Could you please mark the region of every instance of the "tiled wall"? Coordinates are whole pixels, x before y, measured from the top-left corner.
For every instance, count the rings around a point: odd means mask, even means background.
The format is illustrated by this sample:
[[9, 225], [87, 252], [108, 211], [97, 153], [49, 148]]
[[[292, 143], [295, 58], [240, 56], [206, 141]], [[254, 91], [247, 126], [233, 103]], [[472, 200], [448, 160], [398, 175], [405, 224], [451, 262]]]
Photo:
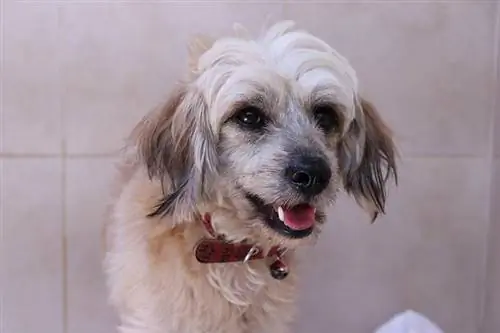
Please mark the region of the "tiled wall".
[[491, 197], [490, 204], [490, 223], [488, 235], [487, 262], [487, 284], [484, 290], [483, 327], [483, 332], [487, 333], [500, 331], [500, 93], [498, 93], [500, 81], [500, 6], [497, 7], [496, 44], [497, 46], [496, 51], [497, 63], [496, 67], [497, 93], [494, 101], [495, 105], [495, 109], [493, 117], [493, 125], [494, 129], [493, 134], [492, 165]]
[[[388, 215], [372, 226], [351, 200], [342, 197], [318, 246], [310, 252], [302, 280], [300, 316], [294, 332], [367, 333], [396, 312], [409, 308], [425, 313], [448, 333], [484, 333], [500, 333], [500, 263], [495, 253], [500, 251], [500, 175], [500, 112], [497, 99], [496, 150], [492, 165], [492, 118], [500, 86], [495, 86], [499, 37], [494, 25], [499, 16], [497, 1], [386, 2], [288, 1], [268, 3], [223, 1], [192, 1], [109, 0], [25, 1], [3, 0], [1, 9], [2, 43], [1, 193], [2, 243], [2, 333], [113, 333], [115, 318], [107, 306], [100, 262], [102, 252], [100, 240], [101, 216], [117, 150], [126, 131], [147, 111], [161, 102], [185, 66], [185, 44], [190, 33], [203, 32], [217, 34], [228, 31], [234, 20], [254, 30], [262, 26], [268, 13], [275, 19], [290, 18], [324, 38], [354, 63], [366, 96], [374, 102], [395, 131], [402, 155], [400, 187], [391, 192]], [[490, 180], [496, 170], [496, 183]], [[490, 202], [490, 190], [496, 193]]]

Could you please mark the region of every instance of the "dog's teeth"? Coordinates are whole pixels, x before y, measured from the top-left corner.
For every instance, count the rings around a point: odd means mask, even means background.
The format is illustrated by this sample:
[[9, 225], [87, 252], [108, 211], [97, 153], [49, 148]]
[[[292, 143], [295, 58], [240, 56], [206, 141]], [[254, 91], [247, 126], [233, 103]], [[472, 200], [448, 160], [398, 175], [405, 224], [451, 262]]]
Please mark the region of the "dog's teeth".
[[277, 211], [279, 219], [283, 222], [284, 222], [284, 212], [282, 207], [280, 206]]

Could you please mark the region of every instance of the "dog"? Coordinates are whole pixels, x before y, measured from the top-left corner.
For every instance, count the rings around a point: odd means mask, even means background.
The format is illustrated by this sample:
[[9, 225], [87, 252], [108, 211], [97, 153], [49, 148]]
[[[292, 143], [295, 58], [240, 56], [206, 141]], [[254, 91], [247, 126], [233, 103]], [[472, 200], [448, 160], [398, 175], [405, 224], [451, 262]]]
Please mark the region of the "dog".
[[190, 45], [189, 74], [163, 106], [147, 114], [132, 131], [119, 166], [118, 180], [106, 221], [106, 253], [104, 263], [111, 303], [120, 316], [120, 333], [286, 333], [296, 314], [297, 254], [304, 246], [314, 244], [339, 191], [343, 190], [354, 198], [374, 221], [384, 210], [390, 180], [397, 181], [396, 152], [391, 132], [373, 105], [360, 95], [356, 73], [347, 60], [325, 42], [307, 31], [297, 29], [293, 21], [281, 21], [269, 27], [255, 38], [240, 33], [222, 38], [198, 37]]

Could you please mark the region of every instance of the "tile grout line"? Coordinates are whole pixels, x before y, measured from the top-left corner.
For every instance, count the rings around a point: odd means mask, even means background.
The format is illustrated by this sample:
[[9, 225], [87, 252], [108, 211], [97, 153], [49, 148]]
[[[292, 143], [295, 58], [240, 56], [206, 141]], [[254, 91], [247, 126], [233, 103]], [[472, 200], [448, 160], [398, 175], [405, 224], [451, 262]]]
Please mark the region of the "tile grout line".
[[[4, 131], [2, 130], [4, 126], [4, 107], [3, 92], [4, 86], [3, 81], [4, 63], [3, 65], [4, 55], [4, 4], [2, 0], [0, 0], [0, 152], [3, 152], [4, 148]], [[3, 184], [4, 160], [0, 157], [0, 281], [1, 281], [0, 285], [4, 285], [3, 281], [4, 279], [4, 258], [3, 254], [7, 252], [4, 251], [4, 211], [3, 207], [4, 189]], [[4, 332], [4, 289], [0, 287], [0, 332]]]
[[[336, 4], [352, 4], [356, 5], [369, 4], [432, 4], [436, 3], [443, 4], [467, 4], [474, 0], [387, 0], [361, 0], [353, 3], [352, 0], [267, 0], [249, 0], [245, 1], [241, 0], [213, 0], [209, 1], [199, 0], [118, 0], [114, 1], [106, 0], [76, 0], [71, 2], [71, 4], [67, 4], [67, 0], [18, 0], [17, 3], [34, 4], [55, 4], [78, 5], [91, 5], [95, 4], [116, 5], [130, 4], [134, 5], [149, 4], [175, 4], [183, 6], [203, 5], [212, 4], [254, 4], [296, 4], [300, 5], [321, 4], [329, 5]], [[491, 3], [497, 0], [475, 0], [476, 3]]]
[[480, 280], [477, 316], [477, 322], [476, 327], [477, 333], [483, 333], [486, 327], [488, 294], [490, 280], [489, 275], [491, 253], [490, 244], [493, 240], [490, 239], [490, 231], [493, 227], [492, 204], [494, 189], [492, 182], [494, 175], [495, 132], [499, 130], [495, 126], [495, 113], [500, 111], [500, 97], [498, 94], [498, 88], [500, 88], [500, 0], [497, 0], [496, 2], [493, 38], [493, 67], [494, 75], [492, 84], [493, 96], [492, 94], [491, 109], [489, 135], [490, 149], [487, 157], [490, 168], [490, 176], [489, 186], [487, 190], [489, 195], [489, 201], [487, 205], [487, 214], [488, 218], [486, 228], [485, 242], [483, 250], [484, 255], [482, 261], [482, 275]]
[[[474, 155], [468, 154], [430, 154], [426, 155], [417, 154], [415, 155], [408, 155], [400, 157], [402, 160], [427, 159], [483, 159], [487, 159], [491, 156]], [[47, 154], [27, 153], [0, 153], [0, 159], [58, 159], [63, 157], [62, 153]], [[95, 153], [77, 153], [77, 154], [65, 152], [64, 157], [69, 160], [76, 159], [111, 159], [120, 157], [119, 153], [114, 154], [112, 153], [108, 154], [104, 153], [103, 154]]]
[[57, 49], [56, 53], [57, 61], [58, 97], [58, 104], [60, 117], [61, 135], [60, 157], [61, 167], [61, 249], [62, 271], [62, 333], [68, 333], [68, 267], [67, 220], [67, 172], [66, 149], [66, 131], [65, 122], [66, 118], [63, 106], [62, 96], [61, 57], [61, 40], [60, 36], [61, 30], [61, 25], [62, 5], [57, 2], [56, 14], [57, 26], [56, 31], [57, 37]]
[[4, 107], [3, 92], [4, 86], [3, 82], [4, 72], [4, 66], [3, 64], [4, 58], [4, 8], [5, 8], [2, 0], [0, 0], [0, 155], [4, 150], [4, 135], [5, 131], [3, 130], [4, 126]]
[[[202, 0], [118, 0], [114, 1], [106, 0], [75, 0], [70, 4], [81, 4], [85, 5], [98, 4], [167, 4], [192, 5], [204, 5], [217, 3], [238, 4], [280, 4], [284, 3], [295, 4], [348, 4], [352, 3], [352, 0], [272, 0], [268, 1], [264, 0], [249, 0], [245, 1], [241, 0], [211, 0], [210, 2]], [[363, 4], [392, 4], [396, 3], [411, 4], [420, 4], [439, 3], [443, 4], [447, 3], [460, 4], [467, 4], [471, 2], [471, 0], [390, 0], [361, 0], [354, 3], [358, 5]], [[67, 2], [67, 0], [18, 0], [18, 3], [39, 4], [63, 4]], [[476, 3], [491, 3], [496, 0], [475, 0]]]
[[[107, 0], [74, 0], [70, 5], [82, 5], [103, 4], [110, 5], [119, 4], [117, 5], [126, 4], [138, 5], [143, 4], [173, 4], [190, 6], [191, 5], [203, 5], [203, 6], [222, 3], [223, 4], [281, 4], [287, 2], [287, 0], [213, 0], [209, 1], [203, 0], [117, 0], [113, 1]], [[18, 0], [18, 3], [37, 4], [67, 4], [67, 0]], [[351, 0], [335, 0], [336, 3], [347, 3]], [[390, 2], [401, 1], [401, 0], [381, 0]], [[402, 0], [404, 1], [423, 1], [421, 0]], [[382, 1], [380, 0], [367, 0], [368, 2], [373, 1]], [[324, 3], [330, 3], [328, 0]], [[458, 1], [456, 0], [447, 0], [450, 1]], [[469, 1], [467, 0], [458, 0], [461, 1]], [[427, 1], [434, 1], [432, 0], [424, 0]], [[301, 3], [308, 3], [306, 2], [298, 2]]]
[[[48, 159], [53, 158], [59, 158], [63, 155], [60, 153], [46, 153], [48, 154], [43, 153], [39, 154], [40, 153], [0, 153], [0, 158], [12, 158], [16, 159], [17, 158], [21, 159], [26, 158], [38, 158], [42, 159], [44, 158]], [[109, 153], [110, 154], [105, 153], [101, 154], [97, 153], [93, 154], [92, 153], [76, 154], [68, 154], [66, 151], [65, 156], [67, 158], [88, 158], [92, 159], [105, 158], [113, 158], [119, 156], [119, 154]]]
[[289, 20], [290, 18], [290, 10], [289, 1], [291, 0], [284, 0], [283, 4], [282, 5], [282, 19]]

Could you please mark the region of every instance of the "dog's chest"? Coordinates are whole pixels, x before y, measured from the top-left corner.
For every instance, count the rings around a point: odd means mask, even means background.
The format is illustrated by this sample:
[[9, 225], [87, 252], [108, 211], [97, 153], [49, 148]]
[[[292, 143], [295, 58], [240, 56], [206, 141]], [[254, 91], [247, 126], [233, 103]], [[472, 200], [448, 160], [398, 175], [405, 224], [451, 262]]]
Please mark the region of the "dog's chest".
[[254, 302], [256, 298], [266, 298], [263, 294], [264, 289], [272, 282], [267, 275], [265, 264], [261, 262], [245, 264], [241, 263], [219, 264], [212, 264], [207, 267], [207, 280], [211, 287], [221, 294], [222, 299], [230, 303], [243, 308], [248, 306]]
[[245, 264], [241, 263], [235, 264], [217, 264], [208, 266], [206, 280], [214, 294], [200, 301], [209, 308], [207, 319], [211, 318], [205, 328], [209, 332], [230, 332], [256, 332], [279, 332], [286, 327], [282, 324], [290, 321], [293, 315], [293, 308], [295, 296], [295, 274], [291, 274], [287, 279], [279, 281], [271, 278], [267, 263], [262, 261]]

